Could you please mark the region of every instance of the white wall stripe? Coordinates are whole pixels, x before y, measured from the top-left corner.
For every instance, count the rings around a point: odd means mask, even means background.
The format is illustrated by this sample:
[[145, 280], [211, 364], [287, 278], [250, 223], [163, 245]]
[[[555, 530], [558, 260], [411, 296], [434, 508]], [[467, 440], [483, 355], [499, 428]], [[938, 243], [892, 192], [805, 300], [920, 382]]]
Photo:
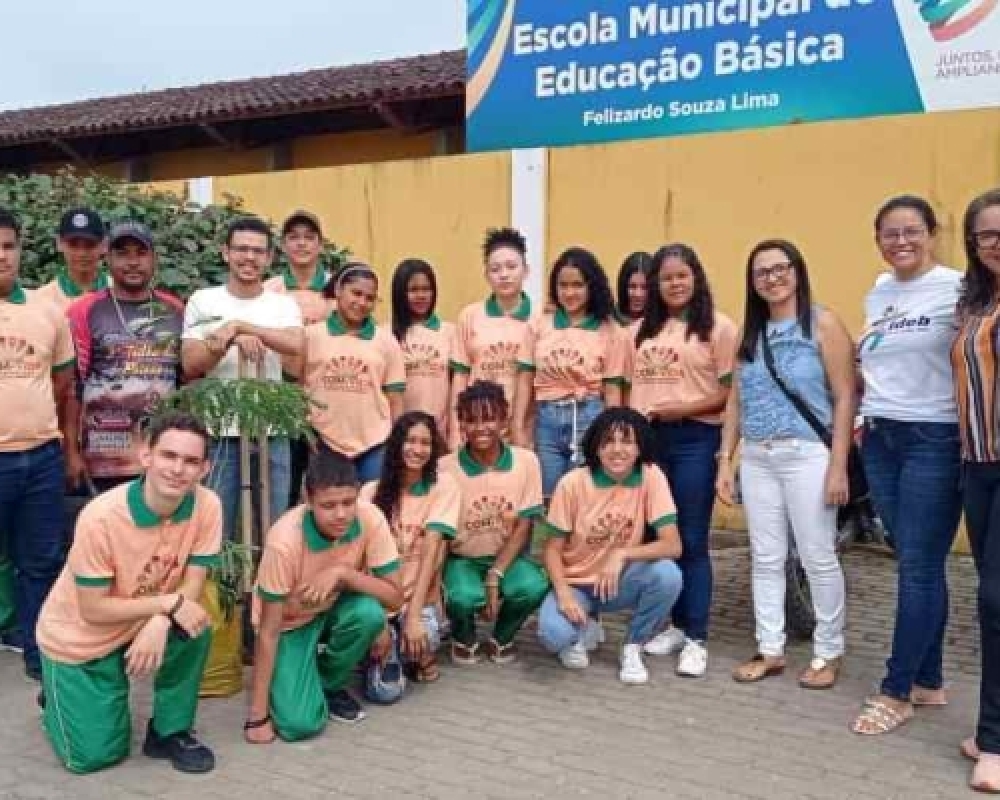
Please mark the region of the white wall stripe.
[[513, 226], [521, 231], [527, 240], [529, 272], [525, 287], [535, 309], [540, 309], [544, 302], [544, 288], [546, 268], [545, 261], [547, 238], [547, 150], [543, 148], [512, 150], [511, 173], [511, 218]]
[[213, 177], [188, 178], [187, 187], [189, 200], [202, 206], [210, 205], [213, 201], [214, 181]]

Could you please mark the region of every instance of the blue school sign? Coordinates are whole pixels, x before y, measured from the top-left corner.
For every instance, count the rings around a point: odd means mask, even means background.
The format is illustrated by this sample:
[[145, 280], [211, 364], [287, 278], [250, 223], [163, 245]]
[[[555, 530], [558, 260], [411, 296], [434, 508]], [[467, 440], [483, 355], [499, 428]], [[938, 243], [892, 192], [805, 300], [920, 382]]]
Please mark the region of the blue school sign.
[[820, 120], [1000, 106], [1000, 0], [661, 0], [468, 0], [467, 140], [470, 151], [573, 144], [758, 127]]

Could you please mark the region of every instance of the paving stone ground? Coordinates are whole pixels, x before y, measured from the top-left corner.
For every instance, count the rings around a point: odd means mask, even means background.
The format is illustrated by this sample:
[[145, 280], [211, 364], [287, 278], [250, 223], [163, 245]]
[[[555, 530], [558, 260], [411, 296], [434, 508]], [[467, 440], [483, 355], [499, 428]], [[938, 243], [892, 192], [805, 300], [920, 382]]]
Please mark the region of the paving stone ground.
[[[198, 731], [215, 747], [220, 765], [214, 774], [201, 777], [181, 776], [138, 755], [114, 770], [80, 779], [58, 767], [38, 727], [33, 687], [25, 681], [18, 658], [0, 653], [0, 694], [4, 724], [0, 728], [0, 799], [67, 798], [114, 800], [118, 798], [281, 800], [334, 796], [364, 798], [574, 798], [845, 798], [958, 798], [975, 796], [966, 788], [969, 767], [957, 753], [958, 741], [971, 730], [975, 717], [978, 657], [974, 615], [974, 572], [967, 558], [955, 557], [950, 565], [952, 609], [946, 653], [946, 674], [952, 696], [949, 707], [924, 710], [899, 733], [878, 739], [855, 736], [846, 729], [862, 698], [879, 678], [890, 637], [895, 581], [892, 560], [854, 551], [844, 559], [849, 588], [849, 654], [844, 680], [831, 692], [807, 692], [796, 687], [795, 675], [809, 661], [809, 647], [795, 644], [789, 652], [792, 669], [784, 676], [751, 686], [736, 685], [729, 676], [733, 665], [753, 652], [748, 552], [739, 545], [714, 551], [717, 583], [709, 675], [703, 680], [680, 679], [672, 673], [674, 658], [647, 659], [654, 680], [646, 687], [624, 687], [616, 680], [618, 635], [614, 633], [586, 673], [569, 673], [539, 651], [526, 631], [521, 661], [509, 667], [445, 668], [439, 684], [417, 687], [395, 708], [369, 708], [369, 718], [356, 727], [331, 723], [324, 735], [310, 743], [253, 748], [242, 743], [243, 698], [203, 702]], [[148, 690], [141, 688], [136, 693], [136, 740], [146, 726]]]

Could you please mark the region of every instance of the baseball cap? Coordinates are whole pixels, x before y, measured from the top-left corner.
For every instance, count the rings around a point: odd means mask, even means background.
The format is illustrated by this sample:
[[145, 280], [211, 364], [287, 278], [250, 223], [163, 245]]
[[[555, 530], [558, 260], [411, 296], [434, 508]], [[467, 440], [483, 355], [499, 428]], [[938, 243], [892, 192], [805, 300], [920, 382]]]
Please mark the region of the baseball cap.
[[287, 217], [282, 226], [281, 232], [283, 238], [294, 225], [305, 225], [311, 228], [322, 238], [322, 228], [319, 218], [314, 214], [305, 210], [297, 210]]
[[109, 236], [109, 245], [113, 247], [118, 242], [124, 239], [133, 239], [143, 244], [152, 250], [154, 246], [153, 235], [147, 226], [139, 222], [131, 220], [112, 225]]
[[58, 237], [80, 237], [100, 241], [105, 237], [106, 229], [101, 216], [95, 211], [88, 208], [81, 207], [71, 209], [65, 212], [61, 218], [58, 230]]

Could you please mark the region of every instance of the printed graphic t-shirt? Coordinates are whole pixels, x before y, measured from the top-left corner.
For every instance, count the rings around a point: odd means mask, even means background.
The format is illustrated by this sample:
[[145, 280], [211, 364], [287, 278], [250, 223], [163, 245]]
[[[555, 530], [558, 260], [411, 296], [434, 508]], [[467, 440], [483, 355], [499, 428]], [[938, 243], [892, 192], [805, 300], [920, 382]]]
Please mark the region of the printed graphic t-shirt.
[[865, 386], [860, 412], [867, 417], [881, 417], [902, 421], [956, 423], [957, 415], [950, 351], [957, 330], [956, 307], [962, 276], [958, 271], [942, 266], [936, 266], [915, 280], [901, 281], [890, 275], [880, 278], [865, 299], [865, 329], [857, 347]]
[[174, 295], [156, 290], [151, 301], [128, 302], [112, 298], [111, 289], [85, 295], [71, 306], [67, 312], [77, 352], [77, 369], [81, 385], [82, 422], [81, 431], [83, 453], [90, 476], [104, 478], [139, 475], [138, 448], [141, 438], [141, 424], [163, 398], [177, 387], [180, 375], [180, 338], [183, 321], [183, 304]]

